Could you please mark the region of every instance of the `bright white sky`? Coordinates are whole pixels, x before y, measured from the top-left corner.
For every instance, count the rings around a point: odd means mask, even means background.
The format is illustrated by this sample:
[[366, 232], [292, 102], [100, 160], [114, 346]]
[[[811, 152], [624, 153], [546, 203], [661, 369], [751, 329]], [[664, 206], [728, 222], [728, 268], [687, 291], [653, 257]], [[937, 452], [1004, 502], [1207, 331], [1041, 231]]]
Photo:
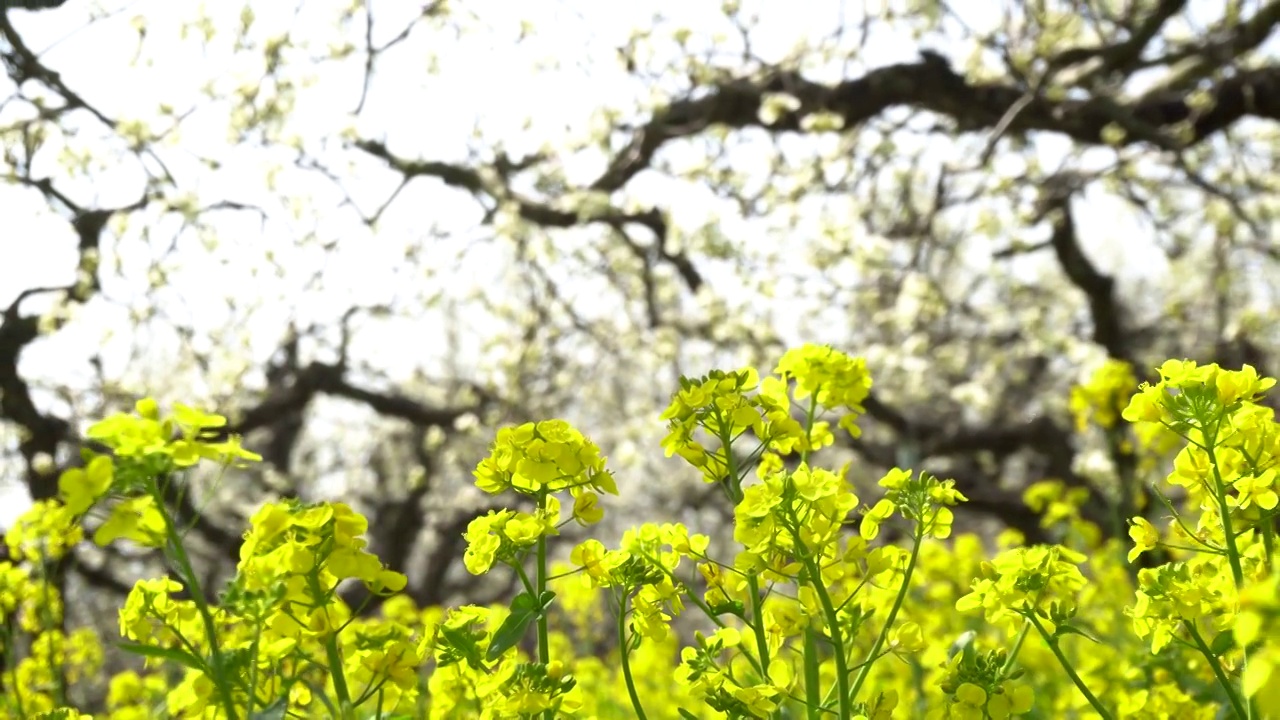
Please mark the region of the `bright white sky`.
[[[224, 97], [260, 72], [260, 62], [233, 51], [228, 33], [205, 52], [197, 42], [180, 40], [180, 28], [205, 8], [216, 28], [235, 27], [242, 3], [168, 0], [69, 0], [61, 10], [9, 14], [19, 32], [73, 88], [110, 116], [159, 123], [154, 109], [165, 102], [179, 111], [198, 108], [161, 152], [180, 185], [205, 203], [228, 199], [260, 205], [271, 213], [266, 223], [249, 214], [221, 214], [218, 249], [206, 253], [189, 237], [181, 252], [201, 261], [173, 268], [168, 289], [156, 295], [176, 316], [197, 325], [224, 326], [229, 310], [218, 299], [228, 287], [261, 305], [250, 317], [250, 362], [261, 362], [274, 348], [285, 316], [331, 324], [350, 304], [398, 303], [422, 296], [423, 279], [398, 272], [406, 238], [420, 237], [428, 222], [464, 235], [480, 216], [474, 203], [458, 203], [458, 194], [419, 182], [392, 206], [374, 235], [360, 223], [328, 180], [292, 169], [289, 151], [232, 146], [226, 134], [227, 109], [201, 100], [200, 87], [210, 81]], [[537, 147], [527, 139], [579, 138], [600, 106], [625, 105], [636, 92], [615, 60], [614, 49], [624, 44], [633, 26], [644, 26], [658, 13], [703, 35], [724, 29], [717, 3], [682, 0], [634, 0], [630, 2], [473, 0], [456, 4], [494, 24], [489, 32], [477, 27], [457, 41], [435, 34], [430, 48], [407, 42], [380, 61], [376, 86], [357, 129], [365, 137], [384, 138], [400, 156], [461, 162], [478, 117], [485, 138], [503, 138], [514, 156]], [[75, 267], [74, 240], [65, 221], [44, 212], [45, 202], [36, 192], [0, 183], [0, 308], [27, 287], [67, 284]], [[58, 335], [31, 346], [23, 357], [24, 373], [39, 369], [40, 377], [87, 378], [87, 357], [100, 347], [108, 376], [122, 372], [129, 320], [123, 307], [145, 304], [145, 285], [117, 282], [105, 288], [113, 303], [91, 303]], [[358, 98], [362, 59], [358, 56], [317, 70], [300, 61], [295, 76], [313, 75], [290, 125], [312, 155], [338, 164], [351, 156], [332, 149]], [[803, 38], [828, 35], [842, 15], [861, 13], [862, 1], [807, 0], [801, 13], [793, 3], [763, 2], [756, 52], [781, 57]], [[1144, 268], [1146, 231], [1112, 199], [1093, 198], [1080, 218], [1081, 233], [1105, 270]], [[287, 30], [319, 49], [348, 40], [362, 47], [363, 19], [344, 29], [331, 23], [338, 0], [309, 1], [295, 17], [295, 2], [255, 2], [255, 39]], [[126, 205], [138, 199], [143, 178], [135, 163], [110, 160], [91, 182], [58, 186], [86, 206]], [[452, 247], [429, 247], [457, 288], [501, 281], [500, 264], [476, 249], [461, 261]], [[695, 224], [706, 213], [706, 199], [639, 178], [632, 188], [635, 198], [669, 209], [677, 223]], [[363, 212], [370, 212], [394, 188], [394, 177], [373, 161], [343, 171]], [[863, 61], [872, 66], [915, 59], [917, 44], [909, 38], [872, 34]], [[376, 44], [400, 30], [419, 2], [373, 0]], [[430, 336], [430, 319], [409, 328], [390, 321], [371, 331], [364, 348], [396, 347], [409, 332]], [[119, 253], [126, 268], [145, 268], [152, 252], [144, 242], [122, 244]], [[148, 222], [160, 238], [169, 238], [177, 228], [151, 214], [139, 214], [125, 236], [134, 239]], [[421, 363], [383, 352], [378, 359], [391, 378], [406, 377]], [[0, 527], [25, 508], [25, 491], [0, 495]], [[600, 170], [600, 161], [589, 157], [564, 168], [571, 181], [587, 180]], [[968, 3], [974, 27], [993, 23], [996, 4]], [[294, 242], [306, 234], [339, 242], [331, 255]], [[305, 289], [306, 267], [326, 267], [324, 289]], [[98, 130], [91, 128], [69, 144], [99, 149]], [[278, 279], [264, 256], [269, 249], [291, 272]], [[293, 218], [281, 197], [312, 196]], [[536, 30], [534, 40], [514, 45], [523, 18]], [[142, 62], [134, 68], [140, 19], [147, 27]], [[217, 173], [202, 169], [196, 157], [217, 157], [223, 165]], [[87, 24], [90, 8], [111, 10], [109, 17]], [[559, 70], [540, 69], [535, 60], [560, 59]], [[438, 58], [439, 73], [426, 73], [427, 52]], [[0, 107], [0, 126], [22, 110]], [[281, 166], [273, 189], [264, 180], [270, 168]], [[48, 305], [28, 300], [28, 314]], [[157, 338], [157, 361], [163, 363], [163, 343]], [[36, 174], [57, 173], [51, 165]]]

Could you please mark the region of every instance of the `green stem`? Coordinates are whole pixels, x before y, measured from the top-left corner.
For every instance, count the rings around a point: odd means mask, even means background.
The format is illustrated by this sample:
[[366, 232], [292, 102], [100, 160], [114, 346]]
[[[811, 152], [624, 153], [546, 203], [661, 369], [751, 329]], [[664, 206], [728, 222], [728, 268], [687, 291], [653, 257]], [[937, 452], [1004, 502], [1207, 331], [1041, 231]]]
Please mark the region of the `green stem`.
[[1236, 545], [1229, 505], [1227, 503], [1227, 486], [1223, 479], [1216, 459], [1215, 446], [1214, 442], [1206, 442], [1204, 447], [1210, 463], [1216, 488], [1215, 497], [1223, 524], [1225, 548], [1237, 591], [1243, 586], [1243, 574], [1239, 551]]
[[1027, 610], [1026, 618], [1031, 622], [1065, 671], [1090, 704], [1103, 720], [1113, 720], [1111, 713], [1105, 708], [1094, 694], [1090, 691], [1061, 650], [1056, 639], [1048, 633], [1035, 615], [1035, 609]]
[[874, 662], [878, 657], [909, 590], [910, 583], [924, 536], [924, 521], [916, 521], [913, 544], [908, 563], [904, 573], [903, 581], [890, 612], [874, 645], [863, 664], [849, 696], [849, 702], [856, 701], [857, 695], [869, 675]]
[[838, 614], [831, 600], [824, 583], [817, 563], [810, 557], [804, 557], [804, 562], [809, 581], [814, 589], [825, 614], [830, 634], [836, 668], [836, 677], [838, 693], [839, 720], [848, 720], [851, 716], [851, 705], [853, 698], [849, 691], [849, 673], [843, 639], [838, 620]]
[[1247, 718], [1251, 716], [1236, 689], [1230, 681], [1217, 658], [1204, 640], [1194, 622], [1184, 619], [1183, 623], [1199, 650], [1208, 661], [1219, 683], [1223, 687], [1238, 718]]
[[342, 717], [346, 717], [351, 705], [349, 689], [347, 685], [340, 650], [337, 645], [337, 638], [335, 634], [330, 634], [326, 639], [324, 645], [331, 678], [334, 684], [335, 691], [338, 695], [339, 707]]
[[[346, 718], [352, 707], [350, 690], [346, 682], [341, 650], [337, 644], [337, 632], [329, 632], [324, 641], [324, 646], [328, 668], [338, 698], [340, 717]], [[313, 571], [305, 575], [307, 586], [312, 598], [322, 598], [328, 593], [321, 586], [317, 571]], [[323, 611], [328, 612], [327, 607]]]
[[[547, 543], [545, 535], [541, 535], [538, 540], [537, 547], [537, 574], [535, 579], [536, 589], [535, 597], [540, 605], [546, 591], [547, 577]], [[539, 662], [545, 667], [550, 661], [549, 633], [547, 613], [544, 609], [538, 613], [537, 622], [537, 630]], [[554, 712], [548, 709], [544, 714], [545, 720], [554, 720]], [[540, 503], [545, 508], [545, 496]]]
[[812, 629], [806, 626], [804, 630], [804, 669], [806, 696], [806, 707], [808, 720], [819, 720], [821, 701], [819, 694], [820, 690], [820, 670], [817, 649], [816, 635]]
[[757, 651], [760, 659], [761, 682], [768, 682], [768, 670], [770, 662], [770, 656], [764, 626], [759, 589], [758, 576], [751, 572], [747, 577], [750, 594], [752, 620], [751, 625], [755, 635]]
[[[816, 391], [811, 395], [810, 402], [805, 421], [805, 433], [806, 445], [810, 445], [812, 438], [812, 429], [817, 409]], [[809, 450], [806, 449], [801, 452], [801, 463], [807, 464], [808, 460]]]
[[741, 486], [741, 479], [738, 475], [737, 463], [732, 451], [732, 441], [731, 428], [725, 425], [723, 416], [716, 419], [720, 424], [720, 433], [719, 438], [725, 457], [729, 496], [735, 506], [743, 500], [743, 492]]
[[[537, 563], [536, 592], [535, 597], [540, 601], [546, 590], [546, 580], [547, 550], [545, 536], [538, 539], [537, 554]], [[538, 649], [539, 662], [545, 664], [550, 662], [548, 620], [546, 612], [540, 612], [537, 621]]]
[[1011, 651], [1000, 671], [998, 677], [1001, 680], [1005, 678], [1012, 672], [1018, 656], [1031, 627], [1030, 621], [1026, 621], [1016, 637], [1015, 642]]
[[[661, 562], [649, 555], [642, 552], [642, 556], [649, 560], [655, 568], [661, 568], [664, 573], [670, 580], [674, 586], [686, 588], [682, 594], [704, 613], [719, 629], [728, 626], [712, 610], [703, 599], [687, 589], [687, 585], [680, 580], [674, 573], [662, 566]], [[749, 653], [743, 653], [742, 657], [745, 657], [755, 670], [765, 676], [760, 667], [756, 658]], [[736, 612], [733, 617], [740, 617]]]
[[261, 617], [254, 627], [254, 636], [250, 648], [250, 657], [248, 691], [249, 698], [257, 698], [257, 692], [259, 657], [262, 635], [264, 624]]
[[1267, 517], [1264, 522], [1260, 523], [1265, 552], [1264, 555], [1264, 562], [1268, 570], [1271, 570], [1271, 558], [1275, 550], [1274, 518]]
[[219, 644], [217, 629], [196, 573], [177, 530], [166, 508], [165, 500], [158, 481], [154, 478], [149, 486], [150, 493], [164, 523], [168, 550], [177, 563], [190, 592], [192, 599], [200, 614], [209, 644], [210, 654], [210, 664], [216, 676], [210, 679], [215, 683], [221, 702], [229, 720], [236, 720], [238, 716], [233, 695], [225, 674], [225, 659]]
[[[768, 681], [769, 652], [763, 626], [760, 603], [758, 577], [753, 573], [747, 575], [750, 597], [752, 617], [751, 624], [756, 638], [757, 650], [760, 660], [760, 669], [762, 681]], [[720, 425], [719, 437], [725, 456], [731, 498], [735, 505], [742, 502], [743, 496], [736, 460], [732, 451], [732, 443], [731, 430], [722, 417], [717, 419]]]
[[626, 634], [626, 621], [628, 601], [628, 595], [623, 593], [620, 610], [618, 614], [617, 629], [620, 656], [624, 679], [632, 706], [638, 720], [647, 720], [647, 716], [642, 707], [635, 685], [629, 662], [629, 643]]
[[[1217, 492], [1215, 493], [1223, 525], [1225, 549], [1237, 591], [1243, 588], [1244, 582], [1242, 566], [1230, 515], [1230, 508], [1227, 502], [1227, 485], [1221, 475], [1215, 452], [1216, 442], [1205, 442], [1205, 450], [1209, 459]], [[1248, 668], [1248, 653], [1242, 647], [1242, 668]], [[1251, 717], [1246, 711], [1241, 717]]]

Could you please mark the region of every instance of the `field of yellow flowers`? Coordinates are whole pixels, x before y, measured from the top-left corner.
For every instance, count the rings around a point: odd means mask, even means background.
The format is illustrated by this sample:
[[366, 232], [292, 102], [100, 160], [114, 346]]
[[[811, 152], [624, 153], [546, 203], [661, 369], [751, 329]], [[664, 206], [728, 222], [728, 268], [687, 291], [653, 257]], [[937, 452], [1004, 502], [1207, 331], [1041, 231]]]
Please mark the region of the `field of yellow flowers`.
[[[1159, 503], [1128, 520], [1131, 544], [1108, 540], [1078, 515], [1079, 494], [1051, 481], [1029, 488], [1026, 501], [1061, 531], [1062, 545], [1026, 546], [1009, 530], [990, 546], [977, 536], [952, 534], [953, 509], [966, 501], [951, 481], [897, 467], [883, 476], [876, 497], [858, 498], [843, 469], [810, 466], [810, 455], [857, 426], [872, 381], [863, 360], [811, 344], [787, 352], [768, 377], [748, 368], [683, 379], [663, 417], [670, 429], [662, 447], [690, 463], [734, 505], [735, 557], [709, 557], [710, 538], [678, 524], [634, 526], [614, 548], [591, 538], [572, 547], [568, 562], [552, 562], [560, 529], [569, 522], [591, 526], [603, 517], [600, 494], [621, 494], [599, 450], [581, 431], [558, 419], [503, 428], [473, 474], [479, 489], [531, 498], [533, 512], [499, 511], [475, 518], [466, 531], [465, 567], [472, 573], [515, 573], [522, 591], [505, 607], [419, 608], [398, 593], [406, 581], [365, 548], [366, 520], [343, 503], [282, 501], [263, 506], [250, 521], [235, 579], [217, 594], [204, 590], [161, 498], [186, 469], [202, 462], [241, 464], [260, 459], [235, 439], [212, 440], [226, 419], [181, 405], [165, 416], [152, 399], [93, 425], [88, 435], [110, 450], [61, 475], [61, 499], [36, 504], [6, 535], [13, 562], [0, 564], [0, 604], [9, 669], [0, 677], [2, 718], [91, 718], [67, 704], [77, 683], [106, 682], [106, 700], [94, 718], [287, 718], [790, 718], [812, 720], [867, 718], [1280, 718], [1280, 609], [1275, 540], [1280, 424], [1258, 400], [1276, 382], [1255, 372], [1170, 360], [1131, 397], [1132, 369], [1109, 363], [1071, 398], [1079, 422], [1109, 428], [1130, 422], [1143, 452], [1177, 454], [1167, 479], [1151, 488]], [[126, 541], [165, 552], [177, 576], [140, 580], [119, 611], [119, 638], [63, 630], [62, 603], [41, 571], [83, 541], [87, 524], [97, 544]], [[376, 618], [345, 606], [335, 588], [353, 579], [389, 598]], [[145, 657], [145, 670], [99, 679], [105, 644]], [[706, 632], [679, 638], [671, 623], [689, 612], [704, 617]], [[886, 522], [909, 528], [909, 541], [899, 545], [875, 542]], [[1164, 563], [1138, 569], [1138, 556], [1151, 551]], [[602, 632], [613, 638], [609, 655], [595, 655]]]

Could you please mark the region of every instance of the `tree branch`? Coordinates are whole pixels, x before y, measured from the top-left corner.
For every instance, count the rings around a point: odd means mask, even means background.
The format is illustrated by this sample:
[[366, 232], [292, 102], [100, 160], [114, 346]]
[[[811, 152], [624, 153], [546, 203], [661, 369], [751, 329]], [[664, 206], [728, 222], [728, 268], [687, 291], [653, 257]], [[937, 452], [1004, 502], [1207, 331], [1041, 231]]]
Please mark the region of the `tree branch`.
[[[1280, 68], [1270, 67], [1235, 74], [1208, 89], [1215, 103], [1209, 111], [1193, 112], [1181, 92], [1153, 93], [1131, 102], [1101, 97], [1055, 101], [1041, 95], [1026, 103], [1025, 90], [1012, 84], [995, 82], [971, 83], [943, 64], [926, 60], [913, 63], [896, 64], [870, 71], [862, 77], [832, 85], [811, 82], [794, 71], [776, 71], [760, 80], [742, 79], [714, 86], [704, 97], [677, 100], [656, 112], [650, 121], [636, 130], [632, 139], [591, 187], [600, 191], [616, 191], [649, 165], [660, 147], [672, 139], [691, 136], [713, 125], [734, 128], [758, 127], [773, 132], [800, 132], [805, 116], [826, 111], [840, 116], [849, 130], [894, 107], [905, 106], [950, 118], [961, 133], [994, 128], [1006, 117], [1008, 109], [1021, 101], [1026, 106], [1006, 124], [1009, 132], [1041, 131], [1060, 134], [1087, 145], [1104, 145], [1103, 131], [1121, 116], [1131, 118], [1134, 124], [1168, 132], [1175, 124], [1190, 120], [1190, 133], [1185, 144], [1194, 145], [1248, 115], [1280, 120]], [[767, 94], [784, 92], [799, 100], [799, 106], [766, 123], [759, 114]], [[1130, 132], [1120, 143], [1131, 144], [1144, 140]]]

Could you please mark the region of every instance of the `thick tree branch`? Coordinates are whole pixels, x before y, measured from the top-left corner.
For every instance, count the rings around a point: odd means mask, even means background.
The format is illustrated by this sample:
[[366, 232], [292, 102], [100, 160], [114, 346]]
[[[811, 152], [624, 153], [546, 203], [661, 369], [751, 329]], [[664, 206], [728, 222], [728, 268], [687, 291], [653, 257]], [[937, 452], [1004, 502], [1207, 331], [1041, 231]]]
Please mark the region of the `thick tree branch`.
[[[1192, 146], [1247, 116], [1280, 119], [1280, 68], [1269, 67], [1235, 74], [1208, 89], [1214, 101], [1212, 108], [1198, 113], [1189, 108], [1181, 92], [1151, 94], [1132, 102], [1102, 96], [1055, 101], [1042, 96], [1026, 101], [1026, 90], [1009, 83], [971, 83], [944, 64], [926, 59], [915, 63], [896, 64], [870, 71], [862, 77], [832, 85], [811, 82], [794, 71], [778, 71], [758, 80], [742, 79], [718, 85], [702, 98], [678, 100], [657, 111], [650, 122], [642, 126], [592, 187], [602, 191], [614, 191], [650, 165], [658, 150], [670, 140], [694, 135], [713, 125], [735, 128], [758, 127], [774, 132], [801, 132], [804, 117], [826, 111], [842, 117], [845, 128], [853, 128], [894, 107], [904, 106], [929, 111], [951, 119], [961, 133], [994, 128], [1005, 118], [1009, 108], [1021, 102], [1026, 106], [1006, 123], [1008, 132], [1040, 131], [1060, 134], [1087, 145], [1104, 145], [1103, 130], [1126, 119], [1136, 127], [1149, 127], [1171, 136], [1172, 126], [1188, 120], [1190, 133], [1182, 142]], [[767, 122], [759, 114], [767, 95], [782, 92], [799, 99], [799, 107]], [[1130, 144], [1147, 139], [1130, 132], [1120, 143]], [[1173, 143], [1165, 137], [1160, 144]]]
[[73, 282], [65, 286], [33, 289], [22, 292], [0, 317], [0, 420], [10, 420], [24, 430], [19, 449], [26, 465], [25, 480], [32, 499], [39, 500], [56, 496], [58, 470], [50, 464], [37, 462], [37, 458], [56, 460], [61, 443], [70, 439], [71, 425], [64, 419], [43, 413], [35, 406], [28, 381], [19, 375], [18, 364], [22, 351], [40, 336], [40, 318], [20, 315], [20, 306], [25, 299], [38, 292], [62, 293], [68, 301], [84, 302], [99, 290], [97, 269], [102, 233], [109, 219], [116, 213], [133, 211], [144, 207], [149, 198], [145, 196], [131, 205], [119, 208], [89, 209], [81, 207], [53, 187], [49, 180], [29, 181], [50, 200], [55, 200], [71, 213], [70, 223], [77, 237], [78, 267], [72, 272]]
[[347, 380], [340, 365], [314, 362], [299, 370], [288, 386], [283, 383], [269, 390], [266, 397], [256, 405], [239, 411], [229, 426], [215, 435], [221, 437], [231, 434], [246, 434], [254, 430], [270, 426], [281, 416], [302, 412], [319, 393], [343, 397], [363, 403], [381, 415], [397, 418], [418, 426], [447, 428], [462, 415], [481, 411], [493, 400], [477, 388], [472, 389], [481, 396], [479, 402], [448, 408], [433, 407], [393, 391], [376, 391], [358, 387]]
[[1092, 340], [1107, 350], [1108, 356], [1134, 363], [1121, 322], [1121, 309], [1115, 293], [1114, 279], [1099, 272], [1080, 247], [1070, 205], [1070, 194], [1052, 199], [1053, 215], [1050, 242], [1060, 265], [1070, 281], [1085, 294], [1089, 304], [1093, 328]]
[[[985, 473], [970, 470], [939, 472], [943, 477], [955, 480], [957, 489], [969, 499], [956, 509], [962, 513], [970, 513], [999, 520], [1023, 533], [1030, 543], [1041, 542], [1047, 537], [1037, 515], [1028, 508], [1022, 500], [1020, 492], [1000, 488], [998, 478]], [[861, 439], [849, 439], [849, 445], [867, 461], [882, 467], [893, 467], [896, 463], [896, 453], [893, 447], [867, 442]]]
[[46, 108], [41, 112], [48, 117], [52, 117], [77, 109], [84, 109], [106, 126], [113, 129], [117, 126], [116, 122], [88, 103], [77, 93], [71, 90], [62, 79], [60, 74], [44, 65], [12, 26], [6, 13], [0, 11], [0, 35], [8, 44], [10, 49], [6, 52], [0, 52], [0, 58], [15, 86], [20, 87], [28, 80], [37, 80], [45, 85], [61, 96], [65, 103], [62, 107]]
[[971, 501], [963, 506], [971, 511], [1001, 519], [1031, 539], [1045, 536], [1037, 516], [1024, 505], [1020, 491], [1000, 488], [999, 473], [986, 472], [976, 458], [987, 452], [998, 462], [1020, 453], [1028, 453], [1036, 459], [1037, 476], [1061, 479], [1068, 487], [1089, 487], [1092, 496], [1081, 510], [1083, 516], [1096, 524], [1106, 533], [1114, 530], [1111, 513], [1104, 498], [1094, 491], [1092, 485], [1073, 470], [1076, 452], [1069, 429], [1043, 415], [1028, 422], [1006, 425], [958, 426], [946, 420], [918, 420], [872, 396], [863, 402], [869, 416], [892, 430], [896, 438], [892, 445], [872, 443], [862, 439], [848, 439], [849, 446], [870, 463], [888, 468], [898, 463], [896, 444], [903, 441], [915, 444], [920, 454], [919, 461], [926, 465], [930, 459], [946, 459], [949, 468], [938, 474], [957, 479], [957, 486]]

